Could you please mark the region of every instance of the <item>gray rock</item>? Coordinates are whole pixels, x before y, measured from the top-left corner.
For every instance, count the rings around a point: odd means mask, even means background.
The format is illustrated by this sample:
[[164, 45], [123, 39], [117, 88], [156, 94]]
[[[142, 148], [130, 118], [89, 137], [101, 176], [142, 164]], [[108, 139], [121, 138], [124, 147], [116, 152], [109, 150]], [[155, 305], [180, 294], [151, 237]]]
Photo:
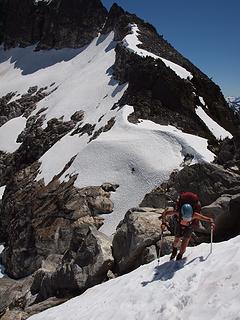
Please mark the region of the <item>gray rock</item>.
[[215, 234], [215, 240], [218, 241], [224, 241], [236, 236], [240, 235], [240, 193], [231, 197], [229, 204], [229, 210], [227, 213], [220, 215], [217, 221], [217, 224]]
[[112, 269], [114, 260], [112, 255], [111, 242], [109, 238], [95, 228], [83, 224], [82, 227], [75, 229], [69, 249], [64, 255], [61, 262], [55, 272], [38, 271], [35, 277], [34, 285], [32, 287], [32, 292], [39, 291], [37, 300], [40, 301], [52, 296], [61, 296], [68, 295], [72, 293], [80, 293], [93, 286], [107, 279], [108, 271]]
[[207, 206], [202, 207], [201, 211], [203, 214], [213, 218], [216, 222], [220, 216], [225, 214], [228, 215], [229, 213], [229, 203], [232, 197], [232, 195], [223, 195], [220, 197], [215, 201], [211, 204]]
[[68, 250], [72, 240], [73, 232], [84, 224], [94, 226], [98, 228], [103, 224], [104, 218], [96, 216], [99, 213], [110, 213], [113, 209], [113, 204], [110, 198], [110, 193], [105, 191], [99, 186], [90, 187], [79, 189], [73, 186], [77, 177], [73, 176], [69, 181], [60, 183], [57, 176], [45, 187], [43, 180], [35, 181], [39, 167], [39, 162], [34, 164], [19, 172], [15, 175], [15, 179], [8, 184], [3, 201], [0, 224], [0, 241], [8, 243], [2, 255], [3, 264], [5, 265], [7, 274], [15, 278], [20, 278], [31, 274], [42, 266], [42, 262], [46, 260], [49, 255], [62, 255]]
[[[150, 208], [134, 208], [127, 212], [123, 221], [119, 225], [113, 239], [113, 253], [116, 265], [116, 271], [120, 274], [128, 272], [136, 268], [143, 263], [151, 261], [156, 257], [156, 253], [154, 253], [154, 247], [160, 238], [161, 222], [159, 218], [163, 210], [158, 209], [158, 210]], [[162, 254], [168, 254], [170, 250], [166, 250], [164, 246]]]

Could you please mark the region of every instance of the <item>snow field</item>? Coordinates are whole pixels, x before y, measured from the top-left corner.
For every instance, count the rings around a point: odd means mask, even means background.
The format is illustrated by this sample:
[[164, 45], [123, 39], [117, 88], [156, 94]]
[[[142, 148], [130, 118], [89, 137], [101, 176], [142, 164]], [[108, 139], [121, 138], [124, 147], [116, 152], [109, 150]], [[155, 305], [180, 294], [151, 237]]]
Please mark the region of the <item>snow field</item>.
[[26, 118], [22, 117], [18, 117], [18, 118], [11, 119], [11, 120], [7, 122], [2, 126], [0, 128], [0, 150], [12, 153], [18, 149], [21, 144], [16, 142], [18, 135], [24, 130], [26, 123]]
[[31, 320], [97, 320], [122, 320], [126, 319], [131, 320], [170, 320], [239, 320], [240, 312], [240, 281], [239, 277], [240, 267], [240, 236], [225, 242], [213, 244], [213, 253], [209, 255], [210, 244], [202, 244], [196, 247], [186, 249], [186, 258], [178, 262], [169, 261], [169, 256], [165, 256], [160, 259], [160, 265], [155, 261], [141, 267], [130, 273], [94, 287], [88, 290], [83, 294], [61, 305], [29, 318]]

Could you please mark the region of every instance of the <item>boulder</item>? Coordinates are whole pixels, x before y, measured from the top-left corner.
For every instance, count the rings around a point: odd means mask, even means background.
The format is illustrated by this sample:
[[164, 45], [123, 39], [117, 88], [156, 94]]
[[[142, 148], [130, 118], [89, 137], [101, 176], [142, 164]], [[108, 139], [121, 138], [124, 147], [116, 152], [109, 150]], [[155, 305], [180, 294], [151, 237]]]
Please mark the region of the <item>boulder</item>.
[[215, 201], [209, 205], [207, 206], [202, 207], [201, 211], [203, 214], [213, 218], [216, 222], [218, 222], [217, 221], [221, 215], [228, 215], [229, 213], [229, 203], [232, 197], [232, 195], [230, 195], [226, 194], [221, 196]]
[[36, 273], [31, 290], [32, 294], [38, 294], [37, 301], [41, 301], [53, 296], [61, 297], [73, 294], [82, 293], [87, 289], [108, 279], [107, 278], [108, 271], [112, 269], [114, 260], [113, 259], [111, 246], [112, 244], [109, 238], [94, 227], [91, 227], [87, 225], [82, 225], [81, 227], [74, 230], [69, 248], [64, 254], [60, 263], [54, 272], [49, 272], [49, 270], [41, 269]]
[[218, 241], [225, 241], [240, 234], [240, 193], [235, 195], [230, 198], [228, 210], [225, 214], [221, 214], [217, 220], [215, 235], [215, 240]]
[[[161, 221], [159, 218], [163, 210], [162, 209], [144, 208], [133, 208], [127, 212], [123, 220], [118, 226], [113, 239], [113, 254], [115, 261], [117, 273], [122, 274], [130, 271], [136, 268], [142, 264], [153, 260], [156, 256], [156, 243], [160, 240]], [[164, 246], [161, 255], [170, 253], [169, 247]], [[170, 238], [164, 238], [165, 241]]]

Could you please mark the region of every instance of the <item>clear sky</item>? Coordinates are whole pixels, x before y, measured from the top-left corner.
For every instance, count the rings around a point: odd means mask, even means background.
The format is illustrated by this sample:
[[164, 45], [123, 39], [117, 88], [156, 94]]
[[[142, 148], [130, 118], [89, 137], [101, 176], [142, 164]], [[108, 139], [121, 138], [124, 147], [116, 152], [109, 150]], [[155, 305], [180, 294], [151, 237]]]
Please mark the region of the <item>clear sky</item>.
[[181, 53], [212, 79], [216, 83], [221, 87], [222, 91], [225, 96], [240, 96], [240, 0], [141, 0], [101, 0], [107, 9], [115, 2], [117, 3], [127, 11], [134, 13], [146, 21], [154, 25], [158, 31], [169, 42]]

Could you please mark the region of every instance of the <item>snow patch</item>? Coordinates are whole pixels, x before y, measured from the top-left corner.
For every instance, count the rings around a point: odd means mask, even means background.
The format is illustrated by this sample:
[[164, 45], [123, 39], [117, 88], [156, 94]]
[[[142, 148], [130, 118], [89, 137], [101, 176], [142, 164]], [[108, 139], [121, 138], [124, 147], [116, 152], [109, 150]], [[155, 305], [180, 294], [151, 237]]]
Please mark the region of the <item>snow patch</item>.
[[142, 57], [147, 57], [147, 56], [151, 57], [155, 59], [161, 59], [167, 67], [171, 68], [180, 78], [185, 79], [192, 79], [193, 77], [191, 73], [184, 68], [170, 61], [152, 53], [148, 52], [148, 51], [138, 47], [138, 45], [142, 44], [142, 43], [138, 38], [138, 34], [140, 31], [137, 25], [135, 24], [128, 24], [131, 29], [132, 33], [127, 35], [123, 40], [123, 45], [129, 50], [133, 52]]
[[200, 117], [199, 118], [203, 120], [203, 121], [209, 129], [218, 140], [222, 140], [228, 137], [228, 138], [232, 138], [232, 134], [230, 133], [222, 127], [216, 122], [204, 111], [202, 107], [198, 106], [197, 106], [196, 110], [196, 114]]
[[18, 135], [24, 130], [26, 123], [26, 118], [24, 117], [18, 117], [10, 120], [0, 127], [0, 150], [7, 152], [12, 153], [18, 149], [21, 144], [16, 142]]
[[5, 191], [6, 186], [2, 186], [1, 188], [0, 186], [0, 200], [1, 200]]

